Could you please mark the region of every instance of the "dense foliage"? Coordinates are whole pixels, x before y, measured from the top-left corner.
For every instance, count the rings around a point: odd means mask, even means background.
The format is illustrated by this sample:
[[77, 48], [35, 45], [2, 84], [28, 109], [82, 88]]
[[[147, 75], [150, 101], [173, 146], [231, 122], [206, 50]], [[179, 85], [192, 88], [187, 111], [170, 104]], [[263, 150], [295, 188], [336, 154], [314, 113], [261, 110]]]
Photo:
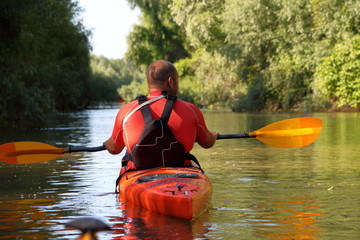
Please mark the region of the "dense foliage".
[[203, 107], [227, 107], [236, 110], [315, 110], [333, 108], [360, 108], [360, 0], [195, 0], [127, 0], [132, 7], [138, 7], [142, 13], [139, 25], [135, 25], [128, 37], [128, 51], [124, 60], [110, 60], [103, 57], [90, 56], [89, 31], [84, 28], [80, 17], [81, 11], [75, 0], [38, 0], [24, 1], [1, 0], [0, 8], [0, 127], [41, 126], [48, 113], [78, 109], [105, 101], [114, 101], [120, 97], [130, 101], [139, 93], [146, 93], [145, 71], [149, 63], [157, 59], [165, 59], [175, 63], [180, 75], [180, 97]]
[[128, 84], [132, 84], [140, 82], [144, 80], [143, 72], [134, 64], [123, 59], [108, 59], [102, 56], [92, 56], [90, 65], [93, 73], [91, 80], [92, 86], [91, 92], [93, 92], [92, 101], [97, 102], [104, 102], [102, 101], [112, 102], [116, 101], [119, 97], [128, 100], [130, 100], [135, 97], [132, 94], [131, 98], [124, 90], [121, 94], [118, 90], [121, 86], [127, 86]]
[[[181, 0], [157, 0], [156, 11], [162, 25], [170, 24], [174, 30], [173, 21], [177, 24], [179, 34], [185, 35], [180, 40], [190, 56], [185, 58], [179, 55], [179, 60], [175, 59], [175, 64], [179, 70], [182, 95], [198, 104], [204, 106], [219, 105], [230, 107], [236, 110], [308, 110], [321, 109], [331, 106], [348, 105], [352, 107], [360, 107], [360, 90], [358, 80], [359, 43], [358, 39], [360, 27], [360, 2], [356, 0], [213, 0], [202, 1]], [[143, 39], [145, 35], [137, 34], [137, 28], [156, 29], [158, 24], [148, 18], [154, 6], [150, 0], [127, 0], [135, 6], [139, 6], [143, 13], [142, 21], [128, 39], [131, 47], [127, 56], [138, 63], [147, 64], [157, 58], [166, 58], [172, 54], [162, 55], [158, 50], [172, 39], [158, 31], [153, 31], [163, 37], [161, 43], [151, 38]], [[142, 61], [137, 60], [140, 54], [133, 54], [135, 46], [142, 46], [142, 52], [147, 57], [141, 57]], [[167, 49], [172, 51], [176, 54], [176, 49]]]
[[360, 106], [360, 35], [346, 40], [334, 46], [334, 50], [331, 55], [325, 58], [321, 65], [319, 65], [315, 76], [316, 78], [314, 89], [315, 89], [315, 94], [338, 103], [340, 105], [348, 105], [351, 107], [355, 107]]
[[127, 56], [138, 65], [143, 64], [148, 64], [148, 63], [158, 59], [166, 59], [169, 61], [174, 62], [189, 55], [186, 49], [186, 45], [185, 36], [177, 24], [173, 21], [170, 10], [168, 6], [171, 4], [171, 0], [159, 0], [155, 1], [143, 0], [127, 0], [133, 7], [139, 7], [142, 13], [141, 24], [139, 25], [135, 25], [133, 30], [128, 37], [128, 49]]
[[0, 127], [34, 127], [43, 126], [49, 113], [80, 109], [103, 102], [112, 102], [119, 99], [118, 87], [139, 80], [141, 73], [135, 65], [125, 60], [110, 60], [103, 57], [90, 56], [90, 47], [88, 39], [91, 33], [82, 26], [80, 15], [82, 11], [74, 0], [49, 0], [15, 1], [5, 0], [0, 2], [0, 97], [1, 101], [0, 110]]
[[76, 21], [79, 8], [69, 0], [43, 0], [23, 1], [1, 0], [0, 5], [0, 97], [1, 101], [0, 110], [0, 122], [2, 127], [8, 126], [41, 125], [46, 114], [55, 110], [67, 110], [86, 106], [91, 99], [88, 90], [90, 82], [91, 70], [89, 66], [89, 52], [88, 33], [79, 21]]

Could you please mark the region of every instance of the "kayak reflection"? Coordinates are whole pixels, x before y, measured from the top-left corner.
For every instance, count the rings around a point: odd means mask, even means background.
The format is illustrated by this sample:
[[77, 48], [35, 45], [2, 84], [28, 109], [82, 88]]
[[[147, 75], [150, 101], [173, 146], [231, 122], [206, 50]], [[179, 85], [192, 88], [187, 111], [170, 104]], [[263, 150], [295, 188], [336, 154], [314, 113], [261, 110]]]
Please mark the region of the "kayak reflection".
[[0, 212], [3, 213], [0, 219], [0, 239], [24, 239], [24, 235], [29, 239], [44, 239], [44, 227], [49, 219], [62, 217], [60, 212], [52, 212], [43, 210], [50, 206], [54, 203], [54, 199], [47, 199], [41, 198], [39, 199], [28, 199], [4, 200], [0, 199]]
[[298, 198], [283, 200], [273, 201], [269, 204], [262, 204], [257, 206], [257, 210], [262, 212], [259, 216], [258, 221], [261, 222], [261, 226], [256, 231], [258, 235], [267, 239], [320, 239], [320, 227], [318, 224], [318, 217], [325, 213], [320, 212], [320, 207], [309, 197], [305, 197], [303, 198]]
[[108, 221], [114, 222], [112, 226], [114, 231], [112, 239], [129, 239], [133, 240], [138, 239], [175, 239], [184, 240], [197, 238], [206, 239], [206, 233], [209, 231], [210, 225], [209, 226], [210, 218], [209, 212], [207, 211], [199, 217], [191, 221], [166, 216], [150, 210], [140, 207], [129, 201], [125, 202], [121, 200], [120, 208], [123, 213], [121, 217], [111, 217]]

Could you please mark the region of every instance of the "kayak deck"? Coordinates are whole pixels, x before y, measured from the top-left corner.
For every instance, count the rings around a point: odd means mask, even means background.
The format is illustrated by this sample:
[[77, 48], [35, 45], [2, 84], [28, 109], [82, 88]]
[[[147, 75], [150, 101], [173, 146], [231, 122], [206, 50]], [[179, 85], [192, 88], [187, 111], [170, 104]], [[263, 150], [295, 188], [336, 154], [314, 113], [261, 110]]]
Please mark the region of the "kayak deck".
[[211, 199], [212, 187], [211, 183], [207, 176], [201, 172], [198, 168], [190, 167], [176, 168], [166, 167], [157, 168], [142, 170], [128, 172], [123, 175], [120, 181], [119, 186], [122, 198], [135, 204], [160, 213], [164, 215], [190, 220], [200, 215], [207, 209]]

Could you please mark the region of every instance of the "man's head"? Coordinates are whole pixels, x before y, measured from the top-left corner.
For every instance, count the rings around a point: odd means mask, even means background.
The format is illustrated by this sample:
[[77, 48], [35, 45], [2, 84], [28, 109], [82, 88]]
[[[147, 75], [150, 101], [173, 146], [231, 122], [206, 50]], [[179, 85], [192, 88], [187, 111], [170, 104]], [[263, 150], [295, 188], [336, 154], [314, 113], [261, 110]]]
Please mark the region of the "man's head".
[[167, 91], [169, 94], [176, 95], [178, 90], [178, 74], [176, 69], [173, 65], [173, 64], [167, 61], [163, 60], [157, 60], [150, 64], [147, 71], [147, 79], [148, 85], [150, 90], [155, 89], [161, 90], [163, 91]]

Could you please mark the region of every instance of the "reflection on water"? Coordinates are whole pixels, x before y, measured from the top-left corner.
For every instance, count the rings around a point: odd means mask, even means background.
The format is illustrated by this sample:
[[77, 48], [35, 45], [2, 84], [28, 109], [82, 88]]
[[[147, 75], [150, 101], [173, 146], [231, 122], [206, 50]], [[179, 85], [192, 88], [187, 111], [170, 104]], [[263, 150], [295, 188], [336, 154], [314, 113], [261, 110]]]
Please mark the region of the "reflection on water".
[[114, 231], [113, 235], [116, 235], [111, 239], [175, 239], [184, 240], [196, 238], [199, 239], [206, 239], [205, 235], [208, 230], [207, 222], [209, 222], [209, 213], [207, 212], [197, 219], [193, 221], [189, 221], [165, 216], [137, 206], [136, 206], [130, 202], [123, 203], [119, 204], [122, 211], [122, 217], [113, 217], [109, 219], [113, 224]]
[[260, 226], [256, 229], [256, 233], [261, 237], [266, 237], [266, 239], [320, 239], [319, 233], [320, 229], [317, 217], [323, 215], [319, 206], [314, 203], [311, 196], [298, 199], [290, 199], [286, 201], [274, 201], [269, 204], [263, 204], [255, 207], [260, 213], [258, 221], [260, 222]]
[[[53, 200], [47, 199], [26, 199], [22, 200], [17, 200], [1, 201], [0, 208], [1, 215], [0, 224], [0, 229], [2, 233], [6, 232], [7, 236], [4, 238], [11, 239], [21, 239], [26, 238], [27, 234], [32, 236], [28, 239], [35, 239], [37, 238], [42, 239], [46, 233], [45, 226], [47, 220], [59, 217], [58, 213], [52, 212], [42, 211], [41, 206], [45, 206], [53, 204]], [[38, 229], [35, 231], [32, 229]]]
[[[7, 165], [0, 162], [0, 239], [75, 239], [78, 235], [77, 231], [65, 229], [64, 224], [74, 218], [88, 216], [96, 216], [113, 226], [113, 232], [104, 232], [99, 234], [100, 239], [345, 239], [360, 239], [359, 207], [360, 163], [358, 159], [358, 147], [360, 143], [360, 113], [332, 113], [305, 114], [323, 119], [323, 132], [315, 144], [300, 149], [280, 149], [272, 148], [252, 139], [219, 140], [213, 149], [206, 150], [196, 147], [193, 152], [198, 158], [213, 184], [213, 196], [212, 205], [207, 213], [194, 221], [187, 221], [166, 217], [121, 201], [118, 195], [114, 193], [115, 181], [119, 172], [121, 156], [114, 156], [104, 152], [70, 154], [53, 161], [30, 165]], [[0, 144], [15, 141], [39, 141], [60, 147], [75, 146], [98, 146], [110, 136], [117, 109], [99, 109], [68, 114], [60, 114], [48, 128], [37, 131], [0, 132]], [[207, 111], [205, 115], [210, 129], [225, 133], [241, 133], [255, 130], [273, 122], [294, 117], [304, 116], [304, 114], [253, 114]]]

